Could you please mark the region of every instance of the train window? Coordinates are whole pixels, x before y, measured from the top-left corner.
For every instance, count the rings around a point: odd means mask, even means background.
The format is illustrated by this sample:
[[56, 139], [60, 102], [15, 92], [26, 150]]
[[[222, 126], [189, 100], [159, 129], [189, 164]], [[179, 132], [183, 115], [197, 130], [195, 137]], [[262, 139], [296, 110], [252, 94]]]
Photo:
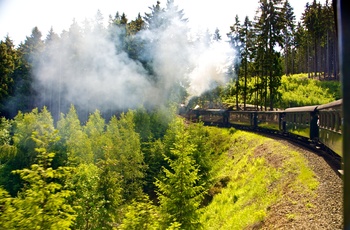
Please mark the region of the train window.
[[343, 125], [343, 119], [339, 114], [340, 124], [340, 133], [342, 133]]
[[304, 118], [303, 114], [300, 114], [299, 119], [300, 119], [299, 122], [301, 124], [305, 123], [304, 122]]
[[339, 126], [338, 115], [336, 112], [334, 115], [334, 131], [338, 132], [337, 131], [339, 130]]
[[340, 126], [339, 123], [338, 113], [335, 113], [334, 117], [335, 115], [335, 128], [334, 126], [335, 131], [337, 131], [338, 133], [339, 129]]
[[323, 113], [322, 115], [322, 119], [323, 123], [322, 121], [322, 127], [325, 128], [327, 124], [327, 118], [325, 113]]
[[336, 116], [336, 131], [340, 133], [341, 133], [341, 117], [339, 113], [337, 113]]
[[327, 120], [326, 115], [325, 113], [322, 113], [322, 127], [325, 128], [327, 124], [327, 121], [326, 118]]
[[323, 128], [326, 128], [327, 124], [327, 118], [326, 113], [323, 113]]
[[289, 117], [289, 121], [292, 123], [296, 122], [295, 121], [295, 117], [294, 119], [295, 115], [294, 114], [290, 114]]
[[300, 114], [296, 114], [296, 123], [298, 124], [300, 121]]

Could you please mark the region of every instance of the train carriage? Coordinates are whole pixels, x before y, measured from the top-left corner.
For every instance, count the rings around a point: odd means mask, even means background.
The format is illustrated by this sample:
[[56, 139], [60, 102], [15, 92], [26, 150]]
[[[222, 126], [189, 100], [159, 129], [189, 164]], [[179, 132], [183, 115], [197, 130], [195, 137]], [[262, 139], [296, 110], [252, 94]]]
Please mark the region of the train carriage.
[[235, 111], [223, 109], [201, 109], [197, 108], [187, 111], [186, 116], [190, 121], [201, 121], [208, 125], [212, 125], [229, 127], [231, 126], [244, 129], [257, 130], [273, 133], [278, 133], [286, 135], [290, 135], [308, 142], [312, 142], [317, 145], [321, 143], [328, 148], [340, 156], [342, 156], [342, 121], [343, 117], [342, 112], [342, 99], [334, 102], [322, 105], [296, 107], [288, 108], [282, 111]]
[[255, 127], [255, 123], [254, 119], [255, 115], [255, 112], [249, 111], [230, 111], [229, 113], [229, 117], [228, 121], [231, 125], [235, 126], [250, 127]]
[[300, 107], [286, 108], [285, 113], [283, 120], [284, 124], [284, 131], [292, 134], [297, 135], [305, 139], [317, 141], [318, 139], [318, 130], [317, 121], [318, 119], [316, 110], [318, 106], [304, 106]]
[[317, 109], [319, 117], [319, 137], [320, 141], [333, 151], [342, 157], [342, 123], [343, 125], [342, 116], [342, 99], [326, 104], [318, 106]]
[[200, 121], [210, 125], [226, 125], [228, 121], [228, 113], [226, 109], [196, 109], [192, 110], [193, 117], [192, 115], [192, 120]]
[[281, 111], [258, 111], [256, 114], [257, 118], [256, 116], [257, 127], [261, 128], [262, 129], [266, 129], [276, 131], [280, 131], [282, 128], [282, 120], [283, 112]]

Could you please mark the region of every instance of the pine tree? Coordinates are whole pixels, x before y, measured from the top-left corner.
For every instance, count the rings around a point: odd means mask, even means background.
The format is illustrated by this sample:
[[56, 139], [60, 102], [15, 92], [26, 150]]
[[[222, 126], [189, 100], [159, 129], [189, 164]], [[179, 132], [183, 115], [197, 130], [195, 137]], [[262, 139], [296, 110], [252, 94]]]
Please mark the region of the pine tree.
[[72, 105], [69, 111], [65, 116], [62, 114], [60, 119], [57, 124], [57, 129], [59, 130], [59, 134], [61, 138], [60, 141], [60, 147], [64, 149], [68, 155], [68, 165], [76, 165], [82, 163], [90, 164], [94, 162], [94, 155], [92, 149], [91, 142], [86, 132], [84, 132], [83, 128], [80, 123], [75, 107]]
[[263, 85], [262, 89], [263, 99], [263, 103], [266, 110], [269, 98], [269, 104], [270, 110], [272, 110], [276, 99], [277, 90], [280, 84], [281, 71], [275, 71], [275, 67], [280, 63], [275, 60], [279, 58], [279, 54], [275, 49], [277, 45], [283, 47], [283, 36], [282, 38], [283, 25], [282, 2], [282, 0], [260, 0], [259, 14], [260, 13], [257, 24], [255, 26], [258, 36], [257, 40], [259, 48], [257, 54], [257, 62], [260, 70], [260, 74]]
[[160, 28], [163, 24], [163, 17], [164, 9], [160, 7], [160, 3], [161, 2], [157, 1], [157, 4], [150, 7], [149, 8], [151, 11], [151, 13], [145, 13], [145, 15], [143, 18], [143, 19], [145, 22], [147, 28], [151, 30]]
[[106, 135], [109, 141], [107, 145], [110, 158], [116, 161], [114, 171], [121, 175], [122, 177], [121, 185], [123, 189], [123, 199], [129, 201], [134, 198], [139, 196], [142, 192], [142, 180], [144, 177], [145, 166], [143, 156], [141, 150], [140, 135], [134, 131], [134, 115], [132, 111], [130, 111], [126, 114], [122, 114], [119, 120], [115, 117], [112, 118], [107, 126], [107, 130]]
[[293, 48], [294, 43], [293, 38], [295, 31], [294, 32], [295, 24], [294, 25], [295, 18], [293, 10], [293, 9], [290, 5], [288, 0], [286, 0], [283, 7], [282, 11], [284, 22], [283, 36], [284, 40], [284, 51], [285, 71], [286, 75], [293, 74], [294, 67], [293, 69], [294, 62], [292, 54], [293, 54]]
[[0, 104], [4, 103], [4, 99], [11, 93], [14, 82], [13, 75], [15, 71], [18, 66], [18, 56], [13, 43], [9, 36], [5, 36], [5, 41], [0, 41]]
[[311, 52], [309, 54], [309, 58], [313, 60], [313, 63], [310, 63], [309, 62], [309, 66], [313, 64], [313, 69], [315, 77], [317, 77], [319, 72], [319, 64], [320, 46], [319, 46], [322, 35], [324, 31], [324, 27], [322, 25], [322, 19], [321, 4], [316, 2], [316, 0], [314, 0], [311, 5], [307, 4], [306, 7], [305, 11], [303, 15], [303, 23], [305, 26], [307, 30], [308, 39], [309, 41], [308, 45], [310, 45]]
[[101, 111], [95, 110], [94, 114], [90, 114], [89, 118], [85, 126], [84, 127], [84, 131], [88, 137], [91, 144], [92, 151], [94, 155], [94, 161], [95, 163], [99, 161], [100, 159], [104, 159], [104, 150], [100, 147], [105, 145], [106, 141], [105, 134], [104, 136], [106, 126], [105, 121], [100, 112]]
[[121, 207], [123, 200], [123, 192], [121, 184], [122, 179], [121, 175], [116, 172], [117, 161], [111, 157], [111, 153], [108, 148], [105, 152], [104, 159], [100, 160], [97, 164], [99, 169], [97, 189], [97, 193], [99, 197], [99, 201], [101, 204], [97, 214], [98, 225], [98, 229], [112, 229], [116, 224], [121, 222], [121, 218], [119, 215]]
[[242, 43], [242, 52], [241, 57], [242, 55], [242, 74], [244, 78], [243, 90], [243, 94], [244, 110], [246, 110], [247, 94], [247, 84], [249, 72], [247, 71], [251, 71], [249, 67], [249, 60], [252, 60], [254, 47], [254, 40], [255, 40], [254, 36], [252, 23], [249, 19], [248, 16], [246, 16], [240, 32], [241, 35], [240, 35]]
[[305, 29], [302, 25], [301, 22], [298, 22], [294, 36], [295, 46], [295, 47], [296, 71], [298, 73], [307, 73], [308, 71], [308, 44], [307, 46], [308, 41], [307, 37], [307, 33]]
[[42, 40], [42, 34], [37, 27], [34, 27], [31, 36], [27, 37], [24, 43], [19, 45], [19, 51], [21, 55], [21, 74], [20, 79], [17, 79], [16, 89], [17, 107], [17, 111], [20, 110], [24, 112], [28, 112], [37, 106], [37, 102], [36, 98], [37, 94], [34, 84], [34, 74], [33, 70], [38, 64], [41, 61], [40, 58], [43, 50], [44, 44]]
[[126, 40], [125, 51], [128, 53], [129, 57], [135, 60], [139, 60], [142, 54], [142, 50], [144, 45], [144, 43], [140, 37], [141, 36], [137, 36], [138, 33], [145, 28], [145, 22], [139, 13], [136, 19], [128, 23], [126, 29]]
[[199, 215], [198, 208], [203, 197], [203, 186], [198, 183], [199, 179], [199, 171], [192, 156], [192, 155], [195, 150], [195, 146], [189, 142], [189, 133], [186, 131], [182, 120], [178, 119], [172, 124], [176, 129], [176, 134], [175, 141], [172, 148], [170, 149], [171, 155], [165, 157], [169, 165], [169, 168], [163, 167], [164, 177], [157, 179], [155, 183], [158, 189], [157, 193], [159, 198], [161, 213], [163, 217], [165, 228], [177, 223], [180, 224], [182, 229], [197, 229], [201, 227], [199, 220]]
[[237, 52], [237, 56], [234, 57], [233, 64], [233, 68], [237, 77], [236, 81], [235, 82], [235, 86], [236, 106], [237, 111], [239, 102], [238, 99], [240, 91], [240, 67], [242, 60], [242, 55], [243, 49], [242, 51], [243, 46], [240, 31], [242, 30], [239, 19], [238, 15], [236, 15], [235, 19], [235, 23], [233, 26], [229, 26], [231, 31], [227, 34], [230, 40], [231, 45]]

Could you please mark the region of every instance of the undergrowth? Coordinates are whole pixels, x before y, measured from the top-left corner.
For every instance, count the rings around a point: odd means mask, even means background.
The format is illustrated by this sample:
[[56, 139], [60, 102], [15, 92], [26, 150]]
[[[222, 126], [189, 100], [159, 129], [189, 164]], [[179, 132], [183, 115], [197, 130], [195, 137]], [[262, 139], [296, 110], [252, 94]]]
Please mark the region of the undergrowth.
[[[269, 138], [248, 132], [241, 131], [231, 132], [232, 134], [231, 148], [217, 160], [216, 169], [216, 182], [210, 191], [213, 196], [212, 200], [207, 206], [202, 209], [202, 216], [201, 221], [203, 225], [204, 229], [243, 229], [252, 226], [261, 224], [272, 213], [269, 213], [270, 207], [283, 199], [288, 199], [285, 194], [292, 191], [305, 195], [305, 201], [292, 201], [295, 202], [305, 202], [305, 205], [312, 206], [306, 198], [314, 195], [314, 191], [318, 188], [318, 183], [312, 170], [309, 169], [306, 160], [302, 155], [291, 148]], [[286, 218], [294, 217], [298, 214], [292, 213], [288, 213]]]

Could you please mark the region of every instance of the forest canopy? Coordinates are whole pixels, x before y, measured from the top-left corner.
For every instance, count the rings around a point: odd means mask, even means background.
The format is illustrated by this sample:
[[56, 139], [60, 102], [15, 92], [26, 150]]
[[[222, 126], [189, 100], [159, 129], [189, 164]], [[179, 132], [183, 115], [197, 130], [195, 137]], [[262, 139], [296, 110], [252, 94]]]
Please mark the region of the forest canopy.
[[306, 72], [311, 79], [339, 81], [339, 68], [333, 7], [328, 0], [324, 6], [314, 1], [306, 4], [300, 21], [296, 21], [293, 10], [288, 1], [282, 0], [257, 1], [257, 11], [254, 19], [236, 17], [227, 35], [222, 35], [218, 29], [213, 32], [208, 31], [193, 38], [188, 36], [188, 19], [184, 18], [184, 13], [173, 0], [168, 0], [165, 7], [161, 7], [159, 2], [149, 8], [147, 13], [130, 20], [125, 13], [116, 12], [115, 16], [110, 16], [109, 24], [105, 27], [101, 20], [103, 16], [98, 10], [93, 23], [81, 25], [74, 20], [69, 29], [58, 35], [52, 28], [45, 39], [38, 27], [33, 28], [31, 35], [16, 48], [8, 35], [0, 42], [1, 56], [0, 74], [2, 83], [0, 93], [0, 115], [10, 118], [14, 117], [18, 111], [28, 112], [35, 108], [47, 107], [57, 121], [61, 112], [68, 112], [70, 105], [74, 104], [81, 119], [87, 120], [88, 114], [98, 109], [109, 116], [142, 105], [148, 108], [167, 103], [187, 103], [190, 99], [207, 93], [229, 83], [230, 90], [223, 91], [237, 103], [247, 104], [249, 95], [254, 94], [256, 98], [253, 103], [266, 109], [272, 109], [278, 106], [281, 99], [280, 92], [282, 74], [287, 76]]

